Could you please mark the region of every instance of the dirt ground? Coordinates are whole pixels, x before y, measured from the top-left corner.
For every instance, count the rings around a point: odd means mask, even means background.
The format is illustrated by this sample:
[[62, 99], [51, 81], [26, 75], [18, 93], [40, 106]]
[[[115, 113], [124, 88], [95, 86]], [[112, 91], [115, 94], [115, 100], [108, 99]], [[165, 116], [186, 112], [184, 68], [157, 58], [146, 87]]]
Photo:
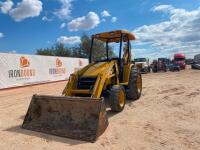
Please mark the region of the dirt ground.
[[104, 149], [109, 150], [147, 150], [151, 149], [156, 150], [174, 149], [179, 150], [185, 150], [200, 149], [200, 71], [188, 69], [180, 72], [172, 72], [151, 74], [143, 75], [143, 92], [142, 96], [138, 101], [128, 102], [123, 112], [116, 114], [110, 113], [108, 110], [109, 126], [105, 132], [95, 143], [91, 143], [64, 138], [26, 130], [20, 128], [32, 96], [34, 93], [41, 94], [60, 95], [65, 84], [65, 82], [56, 83], [15, 89], [10, 90], [0, 91], [0, 150], [6, 150], [15, 149], [19, 150], [46, 149], [59, 149], [76, 150], [80, 149], [85, 150], [100, 150]]

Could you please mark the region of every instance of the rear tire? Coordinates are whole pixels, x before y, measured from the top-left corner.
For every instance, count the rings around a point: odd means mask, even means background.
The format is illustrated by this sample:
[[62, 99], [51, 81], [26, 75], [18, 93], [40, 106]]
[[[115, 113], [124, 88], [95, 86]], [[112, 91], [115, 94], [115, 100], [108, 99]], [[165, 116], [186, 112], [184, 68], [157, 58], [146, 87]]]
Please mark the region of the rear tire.
[[127, 99], [132, 100], [132, 101], [135, 100], [139, 99], [141, 95], [142, 91], [142, 78], [141, 73], [136, 70], [138, 69], [133, 68], [130, 73], [129, 82], [128, 88], [126, 93]]
[[114, 85], [111, 89], [110, 95], [109, 97], [109, 101], [111, 110], [115, 112], [119, 112], [123, 110], [125, 106], [126, 100], [125, 91], [123, 86], [119, 85]]

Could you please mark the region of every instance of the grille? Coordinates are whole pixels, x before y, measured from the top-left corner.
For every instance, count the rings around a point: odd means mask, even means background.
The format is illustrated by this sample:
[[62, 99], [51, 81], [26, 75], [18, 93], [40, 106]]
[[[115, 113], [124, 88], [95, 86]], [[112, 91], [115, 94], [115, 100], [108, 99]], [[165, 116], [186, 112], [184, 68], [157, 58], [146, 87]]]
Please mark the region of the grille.
[[80, 79], [79, 77], [77, 88], [80, 89], [92, 89], [96, 81], [96, 77], [81, 77]]

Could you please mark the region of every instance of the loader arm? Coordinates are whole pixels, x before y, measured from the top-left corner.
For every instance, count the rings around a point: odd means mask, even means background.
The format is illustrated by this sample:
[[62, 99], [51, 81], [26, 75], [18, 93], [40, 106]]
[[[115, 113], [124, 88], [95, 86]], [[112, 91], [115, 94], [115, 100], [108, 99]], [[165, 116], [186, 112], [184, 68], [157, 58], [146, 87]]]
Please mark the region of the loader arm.
[[[110, 61], [112, 62], [108, 63], [108, 65], [106, 69], [101, 73], [99, 74], [95, 83], [91, 97], [94, 98], [100, 98], [104, 87], [107, 86], [107, 82], [110, 82], [107, 80], [111, 80], [112, 77], [116, 77], [118, 79], [116, 79], [118, 84], [119, 84], [119, 80], [118, 75], [119, 74], [117, 66], [116, 61]], [[115, 72], [114, 70], [115, 68]]]
[[78, 77], [81, 76], [82, 76], [83, 73], [94, 64], [92, 63], [86, 66], [80, 70], [70, 75], [68, 82], [65, 87], [62, 93], [63, 96], [73, 96], [72, 90], [75, 89], [78, 81]]
[[71, 75], [67, 84], [63, 92], [63, 95], [68, 96], [73, 96], [77, 94], [85, 94], [90, 95], [91, 98], [100, 98], [103, 90], [109, 84], [112, 77], [116, 77], [116, 83], [119, 84], [119, 80], [118, 75], [119, 73], [117, 65], [117, 62], [113, 60], [114, 61], [107, 62], [106, 65], [105, 69], [100, 73], [96, 76], [96, 80], [92, 89], [80, 89], [77, 87], [78, 81], [78, 79], [82, 77], [85, 71], [94, 65], [94, 63], [93, 63], [89, 65], [77, 72]]

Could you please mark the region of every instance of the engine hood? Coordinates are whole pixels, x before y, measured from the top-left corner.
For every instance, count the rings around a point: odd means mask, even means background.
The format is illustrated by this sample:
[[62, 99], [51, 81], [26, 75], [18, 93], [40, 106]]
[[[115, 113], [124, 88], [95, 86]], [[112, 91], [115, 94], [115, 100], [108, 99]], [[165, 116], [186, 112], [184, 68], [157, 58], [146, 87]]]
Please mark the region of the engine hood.
[[104, 71], [109, 65], [109, 62], [97, 62], [99, 63], [95, 63], [88, 68], [82, 75], [84, 77], [92, 77], [96, 76], [100, 73]]

